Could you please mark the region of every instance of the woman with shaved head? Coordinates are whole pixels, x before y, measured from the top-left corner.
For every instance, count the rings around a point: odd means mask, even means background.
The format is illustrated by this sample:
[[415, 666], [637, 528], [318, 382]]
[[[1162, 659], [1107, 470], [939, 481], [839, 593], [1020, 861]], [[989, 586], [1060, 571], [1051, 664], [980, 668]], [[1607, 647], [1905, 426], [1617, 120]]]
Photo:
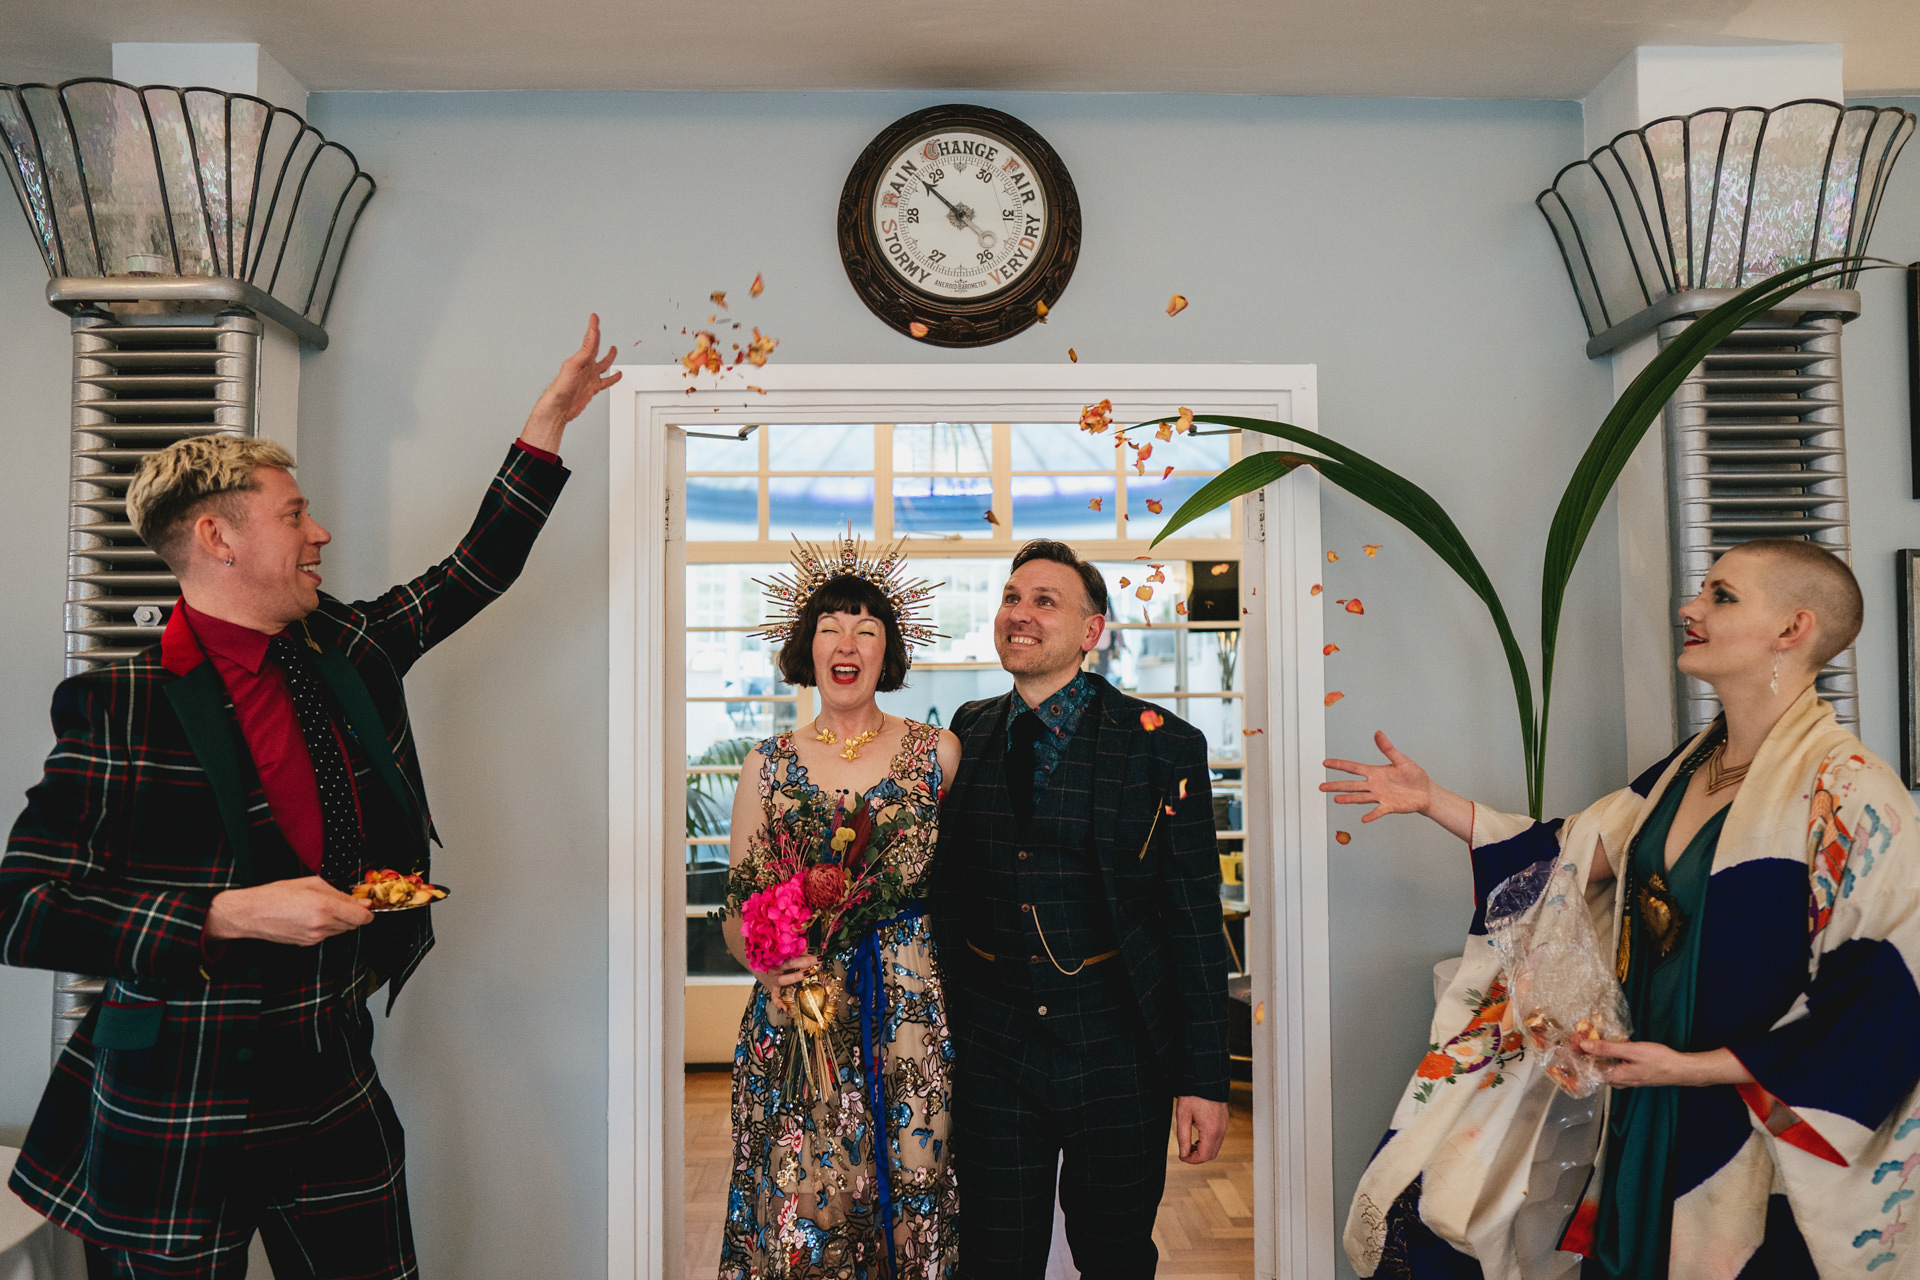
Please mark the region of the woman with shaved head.
[[[1394, 813], [1422, 813], [1470, 844], [1478, 908], [1459, 974], [1439, 1004], [1426, 1054], [1396, 1109], [1392, 1128], [1362, 1178], [1347, 1225], [1346, 1249], [1360, 1275], [1448, 1277], [1719, 1277], [1920, 1274], [1920, 1243], [1904, 1236], [1920, 1215], [1920, 934], [1920, 816], [1899, 777], [1837, 721], [1814, 687], [1820, 671], [1858, 635], [1863, 603], [1850, 569], [1812, 543], [1768, 538], [1727, 550], [1679, 615], [1687, 635], [1678, 670], [1713, 687], [1724, 713], [1625, 789], [1550, 824], [1496, 812], [1443, 789], [1379, 733], [1387, 763], [1325, 762], [1360, 779], [1323, 783], [1339, 804], [1373, 804], [1363, 822]], [[1577, 1027], [1570, 1041], [1602, 1081], [1600, 1121], [1579, 1144], [1559, 1136], [1574, 1116], [1522, 1029], [1532, 1008], [1512, 1008], [1485, 920], [1488, 895], [1509, 876], [1549, 867], [1586, 887], [1597, 955], [1611, 961], [1631, 1014], [1631, 1039], [1602, 1040]]]

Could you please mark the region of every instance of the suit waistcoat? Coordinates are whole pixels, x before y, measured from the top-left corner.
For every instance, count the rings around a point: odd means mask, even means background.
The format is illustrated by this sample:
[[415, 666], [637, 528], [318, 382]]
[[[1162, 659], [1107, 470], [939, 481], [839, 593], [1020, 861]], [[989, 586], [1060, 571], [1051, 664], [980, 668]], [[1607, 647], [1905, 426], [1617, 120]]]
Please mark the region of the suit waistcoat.
[[1006, 733], [996, 728], [971, 793], [969, 845], [976, 851], [977, 873], [964, 875], [963, 920], [968, 942], [992, 954], [1026, 959], [1030, 981], [1021, 985], [1006, 965], [994, 970], [1000, 985], [1013, 985], [1007, 995], [1032, 996], [1055, 1003], [1125, 980], [1121, 964], [1109, 961], [1075, 976], [1062, 975], [1060, 968], [1073, 969], [1082, 959], [1116, 948], [1109, 898], [1093, 847], [1093, 782], [1099, 718], [1097, 706], [1088, 708], [1067, 748], [1036, 795], [1033, 819], [1023, 826], [1015, 815], [1005, 775]]

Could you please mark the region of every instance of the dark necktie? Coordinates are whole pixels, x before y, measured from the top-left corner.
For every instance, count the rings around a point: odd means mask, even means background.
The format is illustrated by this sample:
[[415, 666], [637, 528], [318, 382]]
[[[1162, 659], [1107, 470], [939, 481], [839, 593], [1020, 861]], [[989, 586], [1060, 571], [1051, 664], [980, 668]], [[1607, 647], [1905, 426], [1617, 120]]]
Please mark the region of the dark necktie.
[[1046, 727], [1037, 714], [1028, 709], [1015, 719], [1010, 730], [1010, 741], [1004, 761], [1007, 783], [1015, 813], [1023, 826], [1031, 822], [1035, 806], [1034, 777], [1036, 765], [1036, 742], [1046, 731]]
[[330, 701], [301, 643], [284, 634], [271, 638], [268, 651], [283, 673], [297, 721], [311, 760], [318, 789], [323, 828], [322, 877], [343, 890], [362, 875], [363, 847], [349, 764], [343, 752], [329, 712]]

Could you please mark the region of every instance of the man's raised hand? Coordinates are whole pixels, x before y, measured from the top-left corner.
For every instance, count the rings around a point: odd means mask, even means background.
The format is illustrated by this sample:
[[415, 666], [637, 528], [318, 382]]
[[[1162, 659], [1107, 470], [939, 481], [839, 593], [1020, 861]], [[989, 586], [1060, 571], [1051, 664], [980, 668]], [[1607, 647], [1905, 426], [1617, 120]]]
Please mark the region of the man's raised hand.
[[203, 929], [211, 942], [250, 938], [291, 945], [310, 946], [373, 921], [373, 913], [364, 903], [337, 889], [317, 875], [221, 892], [212, 900]]
[[621, 373], [606, 374], [617, 353], [617, 347], [609, 346], [603, 356], [599, 352], [600, 328], [597, 314], [592, 314], [581, 347], [564, 360], [558, 373], [536, 402], [520, 438], [524, 443], [551, 453], [559, 453], [565, 426], [578, 416], [596, 396], [620, 380]]

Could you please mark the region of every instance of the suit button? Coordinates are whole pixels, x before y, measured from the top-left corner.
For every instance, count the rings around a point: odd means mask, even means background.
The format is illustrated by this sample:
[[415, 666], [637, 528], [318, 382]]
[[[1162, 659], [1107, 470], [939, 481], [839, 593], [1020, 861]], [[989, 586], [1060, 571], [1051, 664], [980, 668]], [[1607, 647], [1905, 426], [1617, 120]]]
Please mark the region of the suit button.
[[1048, 1011], [1048, 1006], [1040, 1005], [1037, 1010], [1038, 1015], [1043, 1016], [1047, 1015]]
[[1028, 851], [1022, 850], [1018, 852], [1017, 856], [1019, 860], [1025, 860], [1029, 859], [1030, 855]]
[[1030, 958], [1030, 964], [1039, 964], [1041, 960], [1040, 955], [1032, 955]]
[[254, 1054], [253, 1050], [249, 1048], [241, 1048], [235, 1051], [235, 1061], [240, 1064], [248, 1064], [253, 1060]]
[[1023, 913], [1032, 913], [1032, 908], [1031, 904], [1026, 904], [1021, 904], [1021, 909]]

